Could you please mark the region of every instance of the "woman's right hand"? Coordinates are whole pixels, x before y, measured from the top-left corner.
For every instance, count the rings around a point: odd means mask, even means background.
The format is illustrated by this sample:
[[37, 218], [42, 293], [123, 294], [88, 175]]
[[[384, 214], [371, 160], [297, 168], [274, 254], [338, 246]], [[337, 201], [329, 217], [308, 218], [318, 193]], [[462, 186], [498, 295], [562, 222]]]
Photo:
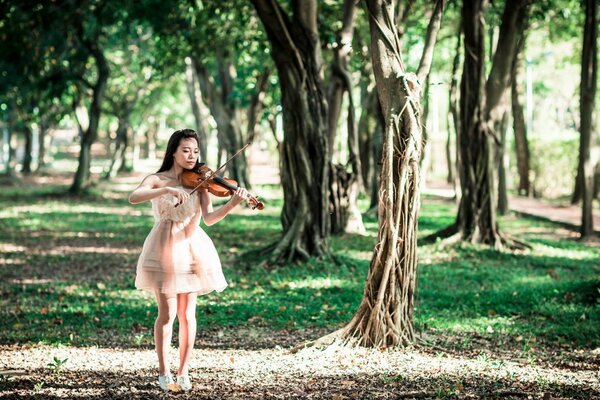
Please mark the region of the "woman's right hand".
[[167, 193], [172, 195], [178, 200], [178, 204], [183, 204], [188, 200], [190, 196], [189, 193], [182, 188], [172, 187], [165, 187]]

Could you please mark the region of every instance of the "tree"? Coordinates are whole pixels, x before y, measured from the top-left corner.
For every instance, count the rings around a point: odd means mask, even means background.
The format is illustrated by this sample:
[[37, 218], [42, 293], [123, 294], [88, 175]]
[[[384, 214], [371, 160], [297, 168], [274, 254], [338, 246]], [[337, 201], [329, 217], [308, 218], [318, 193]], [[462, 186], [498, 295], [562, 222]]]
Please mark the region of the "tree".
[[581, 233], [582, 238], [586, 238], [592, 235], [594, 231], [593, 227], [592, 204], [594, 193], [594, 167], [590, 154], [590, 148], [594, 126], [595, 99], [597, 83], [597, 35], [598, 31], [597, 0], [585, 0], [585, 22], [584, 26], [581, 71], [580, 98], [580, 140], [578, 173], [582, 178], [582, 199], [583, 199]]
[[519, 195], [529, 196], [531, 192], [529, 176], [530, 166], [530, 155], [523, 107], [521, 98], [523, 97], [523, 87], [521, 79], [523, 77], [524, 55], [526, 39], [526, 35], [524, 33], [519, 40], [517, 47], [516, 54], [511, 71], [511, 101], [513, 120], [513, 128], [515, 140], [515, 147], [517, 163], [517, 168], [519, 177], [518, 190]]
[[464, 38], [464, 60], [460, 91], [460, 106], [461, 118], [458, 144], [461, 187], [461, 197], [456, 223], [431, 236], [451, 236], [456, 239], [477, 243], [488, 244], [499, 250], [507, 245], [522, 246], [515, 240], [510, 240], [500, 232], [496, 217], [497, 207], [497, 193], [495, 179], [497, 170], [494, 155], [501, 141], [496, 130], [503, 115], [502, 101], [509, 83], [511, 69], [521, 27], [527, 15], [529, 7], [529, 0], [507, 0], [504, 8], [497, 46], [488, 78], [485, 80], [485, 43], [484, 16], [488, 0], [479, 0], [472, 2], [463, 2], [462, 19]]
[[361, 180], [361, 170], [359, 150], [358, 128], [355, 117], [354, 97], [352, 93], [353, 86], [348, 66], [352, 47], [352, 42], [357, 9], [355, 0], [345, 0], [343, 9], [342, 26], [337, 33], [336, 41], [333, 45], [333, 57], [330, 70], [331, 76], [329, 81], [328, 96], [328, 115], [329, 155], [333, 154], [343, 97], [346, 93], [348, 98], [347, 123], [348, 163], [331, 164], [330, 169], [331, 227], [332, 233], [341, 233], [345, 231], [364, 234], [365, 230], [357, 203]]
[[416, 74], [407, 72], [402, 57], [402, 51], [394, 18], [393, 5], [383, 0], [367, 0], [367, 7], [370, 25], [373, 63], [378, 94], [385, 123], [383, 134], [383, 149], [379, 204], [379, 223], [378, 242], [373, 252], [362, 301], [351, 321], [344, 327], [320, 339], [319, 344], [339, 338], [351, 344], [373, 347], [404, 346], [414, 342], [414, 334], [412, 325], [417, 264], [416, 247], [417, 222], [420, 198], [419, 185], [420, 174], [419, 165], [422, 149], [422, 128], [420, 122], [420, 100], [422, 93], [421, 82], [425, 80], [429, 72], [434, 47], [442, 16], [445, 0], [437, 0], [428, 28], [422, 57]]
[[91, 145], [96, 141], [101, 113], [101, 106], [110, 72], [107, 60], [101, 42], [103, 40], [108, 23], [105, 11], [106, 3], [88, 5], [72, 10], [70, 23], [73, 30], [67, 34], [73, 34], [84, 55], [83, 60], [86, 65], [89, 58], [93, 59], [96, 70], [95, 77], [89, 77], [85, 72], [74, 78], [85, 87], [84, 92], [80, 94], [79, 98], [90, 96], [90, 100], [87, 106], [87, 123], [78, 120], [80, 135], [80, 150], [78, 160], [78, 165], [73, 182], [69, 190], [70, 194], [80, 194], [90, 181]]
[[126, 151], [130, 144], [129, 139], [132, 123], [132, 116], [140, 104], [142, 99], [147, 96], [158, 86], [157, 79], [157, 73], [152, 66], [153, 62], [152, 46], [155, 39], [148, 28], [141, 25], [130, 25], [119, 34], [111, 35], [111, 46], [107, 51], [110, 69], [115, 72], [108, 82], [105, 98], [106, 113], [115, 117], [118, 122], [111, 163], [104, 174], [104, 179], [109, 179], [129, 167], [126, 162]]
[[305, 1], [291, 0], [291, 13], [286, 12], [276, 0], [251, 0], [264, 27], [271, 46], [271, 54], [277, 69], [280, 85], [284, 128], [283, 153], [281, 177], [284, 195], [284, 204], [281, 217], [283, 232], [282, 238], [272, 248], [272, 260], [290, 260], [328, 254], [327, 238], [330, 232], [329, 201], [329, 146], [327, 134], [327, 105], [323, 83], [321, 46], [317, 26], [317, 2], [313, 0]]

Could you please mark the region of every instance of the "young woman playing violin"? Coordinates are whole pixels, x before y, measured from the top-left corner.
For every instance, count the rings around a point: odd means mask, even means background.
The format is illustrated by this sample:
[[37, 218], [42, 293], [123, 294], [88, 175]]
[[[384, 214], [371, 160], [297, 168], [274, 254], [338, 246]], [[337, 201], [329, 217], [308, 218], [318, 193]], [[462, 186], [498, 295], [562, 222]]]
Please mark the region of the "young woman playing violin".
[[130, 203], [134, 204], [151, 201], [155, 222], [153, 227], [146, 239], [137, 265], [135, 287], [154, 292], [158, 306], [158, 314], [154, 327], [155, 348], [158, 356], [159, 368], [158, 383], [165, 392], [175, 383], [170, 373], [169, 354], [173, 324], [176, 316], [179, 321], [179, 367], [177, 371], [177, 384], [184, 390], [190, 390], [189, 365], [196, 334], [195, 308], [197, 296], [216, 291], [221, 293], [228, 285], [222, 271], [220, 260], [212, 241], [198, 225], [202, 217], [208, 226], [221, 220], [240, 203], [250, 197], [245, 188], [236, 188], [229, 202], [214, 211], [208, 191], [202, 186], [193, 192], [182, 185], [181, 178], [185, 171], [197, 167], [199, 144], [197, 134], [192, 129], [183, 129], [173, 133], [169, 140], [162, 165], [157, 173], [147, 176], [129, 196]]

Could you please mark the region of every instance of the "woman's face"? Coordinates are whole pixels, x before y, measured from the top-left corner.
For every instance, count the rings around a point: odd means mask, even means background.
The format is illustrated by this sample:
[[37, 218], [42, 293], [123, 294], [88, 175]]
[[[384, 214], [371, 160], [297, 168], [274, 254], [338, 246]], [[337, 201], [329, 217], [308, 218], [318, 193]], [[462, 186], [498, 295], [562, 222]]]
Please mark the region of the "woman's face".
[[198, 158], [199, 152], [198, 144], [196, 140], [192, 138], [185, 138], [180, 141], [178, 148], [174, 154], [174, 162], [184, 169], [189, 169], [193, 168], [196, 164]]

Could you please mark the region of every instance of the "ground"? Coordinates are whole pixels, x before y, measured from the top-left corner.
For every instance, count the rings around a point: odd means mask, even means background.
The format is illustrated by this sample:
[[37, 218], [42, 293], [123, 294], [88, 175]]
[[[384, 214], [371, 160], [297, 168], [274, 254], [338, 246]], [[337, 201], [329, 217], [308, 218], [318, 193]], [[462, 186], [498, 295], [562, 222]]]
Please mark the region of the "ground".
[[[191, 368], [193, 391], [162, 393], [157, 384], [157, 359], [152, 347], [150, 302], [131, 287], [131, 266], [150, 222], [138, 218], [144, 213], [124, 203], [116, 185], [102, 195], [68, 201], [52, 192], [33, 193], [36, 198], [23, 198], [18, 188], [1, 195], [0, 228], [2, 218], [10, 224], [0, 237], [0, 398], [148, 399], [153, 398], [236, 399], [384, 399], [408, 398], [447, 399], [600, 399], [600, 350], [598, 346], [598, 284], [593, 271], [598, 271], [598, 239], [586, 245], [576, 243], [574, 231], [531, 223], [523, 224], [513, 216], [504, 221], [514, 232], [535, 237], [535, 249], [529, 253], [500, 254], [479, 248], [440, 249], [432, 245], [421, 248], [421, 282], [416, 319], [418, 337], [414, 347], [406, 349], [347, 348], [336, 344], [324, 349], [308, 347], [293, 351], [298, 345], [327, 334], [347, 321], [359, 299], [374, 236], [337, 239], [341, 254], [364, 259], [346, 267], [317, 263], [270, 271], [230, 268], [227, 273], [235, 283], [223, 295], [199, 304], [199, 328]], [[224, 243], [233, 242], [223, 254], [226, 261], [244, 250], [240, 239], [269, 223], [277, 231], [277, 213], [259, 220], [254, 213], [236, 218], [239, 225], [223, 225], [211, 233]], [[422, 232], [435, 230], [453, 216], [447, 205], [427, 197], [423, 204], [429, 217], [420, 222]], [[122, 236], [104, 235], [104, 226], [123, 223]], [[130, 190], [132, 180], [122, 179], [123, 191]], [[175, 340], [172, 351], [173, 367], [178, 359]], [[504, 279], [510, 279], [513, 286], [501, 291]], [[67, 185], [50, 177], [46, 183]], [[129, 306], [129, 312], [122, 313], [120, 302]], [[441, 286], [444, 279], [456, 282]], [[45, 184], [37, 177], [34, 185]], [[371, 231], [377, 221], [369, 221]], [[294, 269], [304, 269], [300, 277]]]

